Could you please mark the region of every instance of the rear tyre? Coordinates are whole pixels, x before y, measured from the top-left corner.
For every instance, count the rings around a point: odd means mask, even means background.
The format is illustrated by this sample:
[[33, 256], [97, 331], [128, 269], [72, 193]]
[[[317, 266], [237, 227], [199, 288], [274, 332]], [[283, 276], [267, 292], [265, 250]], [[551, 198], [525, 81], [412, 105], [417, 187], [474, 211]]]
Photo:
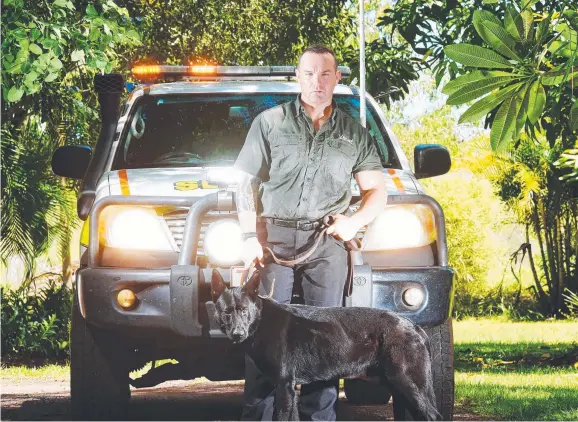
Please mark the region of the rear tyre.
[[76, 297], [72, 309], [72, 315], [70, 341], [71, 401], [72, 420], [121, 420], [126, 418], [130, 392], [128, 367], [125, 363], [125, 356], [121, 341], [112, 333], [108, 333], [87, 324], [80, 312]]
[[[452, 321], [450, 317], [446, 322], [439, 326], [424, 329], [430, 339], [430, 343], [432, 363], [432, 373], [437, 409], [442, 416], [442, 420], [447, 421], [453, 420], [454, 402], [454, 350]], [[394, 418], [397, 420], [413, 420], [412, 416], [408, 410], [405, 402], [396, 404], [394, 399]]]
[[347, 399], [350, 403], [357, 405], [366, 405], [387, 404], [391, 398], [391, 394], [388, 388], [380, 384], [361, 379], [344, 379], [344, 392]]

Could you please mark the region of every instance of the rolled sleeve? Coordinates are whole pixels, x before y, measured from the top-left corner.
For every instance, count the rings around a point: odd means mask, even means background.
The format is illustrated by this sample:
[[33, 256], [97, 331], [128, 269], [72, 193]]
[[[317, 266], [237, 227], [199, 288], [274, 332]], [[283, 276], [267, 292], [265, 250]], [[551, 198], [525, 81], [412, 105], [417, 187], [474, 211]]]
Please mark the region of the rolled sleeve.
[[259, 114], [254, 120], [249, 130], [244, 144], [234, 165], [234, 168], [260, 178], [263, 181], [269, 181], [270, 155], [270, 150], [269, 143], [267, 139], [268, 135], [268, 126], [263, 114]]
[[382, 170], [383, 167], [377, 149], [375, 142], [368, 131], [363, 131], [362, 139], [359, 145], [359, 151], [358, 158], [351, 172], [355, 174], [361, 171], [378, 170]]

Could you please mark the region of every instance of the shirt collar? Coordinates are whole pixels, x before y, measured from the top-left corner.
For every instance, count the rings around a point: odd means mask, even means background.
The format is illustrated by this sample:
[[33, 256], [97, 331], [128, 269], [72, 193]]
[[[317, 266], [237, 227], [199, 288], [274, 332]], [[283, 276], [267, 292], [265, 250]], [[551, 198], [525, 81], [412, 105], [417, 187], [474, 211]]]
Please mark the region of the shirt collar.
[[[306, 111], [303, 106], [300, 100], [302, 94], [298, 94], [295, 101], [294, 100], [296, 114], [294, 115], [297, 117], [301, 114], [305, 115], [303, 116], [308, 116]], [[329, 120], [333, 123], [335, 122], [336, 116], [338, 112], [338, 106], [335, 100], [336, 99], [332, 99], [332, 111]]]

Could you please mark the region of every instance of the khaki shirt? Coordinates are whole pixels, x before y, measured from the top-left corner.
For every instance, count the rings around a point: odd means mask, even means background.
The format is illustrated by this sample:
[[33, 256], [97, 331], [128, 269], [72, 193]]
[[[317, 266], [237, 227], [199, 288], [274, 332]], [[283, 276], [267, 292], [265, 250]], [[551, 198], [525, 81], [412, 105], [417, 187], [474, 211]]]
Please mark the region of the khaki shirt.
[[382, 165], [375, 144], [368, 131], [350, 116], [338, 108], [334, 100], [332, 113], [328, 121], [315, 133], [312, 121], [300, 102], [299, 95], [296, 100], [268, 109], [257, 116], [252, 124], [243, 147], [235, 163], [235, 168], [260, 178], [262, 182], [260, 192], [262, 216], [294, 220], [299, 219], [314, 220], [344, 212], [348, 208], [351, 198], [351, 176], [357, 172], [369, 170], [382, 170]]

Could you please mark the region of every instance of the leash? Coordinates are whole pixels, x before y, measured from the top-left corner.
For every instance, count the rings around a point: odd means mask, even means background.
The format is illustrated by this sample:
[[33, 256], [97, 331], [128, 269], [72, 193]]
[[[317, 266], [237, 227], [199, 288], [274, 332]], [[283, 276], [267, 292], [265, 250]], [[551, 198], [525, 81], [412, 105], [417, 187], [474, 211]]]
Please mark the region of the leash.
[[[284, 260], [277, 257], [270, 247], [264, 245], [264, 249], [268, 251], [275, 263], [285, 266], [292, 266], [301, 263], [310, 257], [318, 247], [323, 237], [326, 233], [332, 222], [333, 216], [326, 216], [323, 220], [324, 228], [319, 232], [315, 241], [311, 248], [304, 252], [298, 255], [292, 260]], [[348, 252], [348, 274], [345, 286], [346, 294], [349, 298], [352, 295], [353, 265], [350, 252], [355, 251], [359, 251], [360, 247], [359, 239], [354, 238], [344, 243]], [[273, 297], [275, 280], [273, 279], [270, 292], [266, 296], [259, 295], [260, 298], [265, 299], [269, 299]], [[247, 276], [245, 282], [249, 279], [249, 275], [252, 268], [257, 269], [257, 260], [254, 260], [249, 267], [247, 271]]]

